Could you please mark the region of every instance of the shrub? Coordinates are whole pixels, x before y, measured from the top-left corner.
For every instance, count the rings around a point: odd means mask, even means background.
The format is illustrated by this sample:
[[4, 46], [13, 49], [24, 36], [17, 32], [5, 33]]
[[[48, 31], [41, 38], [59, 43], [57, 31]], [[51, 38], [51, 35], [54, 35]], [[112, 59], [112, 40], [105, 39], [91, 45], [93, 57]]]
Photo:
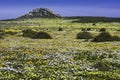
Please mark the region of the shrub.
[[119, 33], [120, 29], [116, 31], [118, 31]]
[[106, 32], [106, 29], [105, 28], [101, 28], [100, 31], [101, 32]]
[[23, 36], [26, 37], [32, 38], [35, 39], [52, 39], [52, 38], [48, 33], [44, 32], [36, 32], [30, 29], [25, 30], [21, 31], [23, 32]]
[[114, 41], [120, 41], [120, 37], [116, 36], [113, 36], [111, 40]]
[[13, 35], [17, 34], [17, 32], [7, 31], [9, 32], [5, 32], [5, 34], [8, 34]]
[[110, 67], [109, 63], [105, 61], [100, 61], [102, 62], [98, 62], [93, 66], [96, 68], [100, 71], [107, 71], [111, 68]]
[[34, 37], [34, 35], [38, 32], [36, 32], [31, 29], [27, 29], [22, 31], [23, 32], [23, 36], [26, 37], [30, 37], [30, 38]]
[[85, 28], [81, 28], [81, 31], [86, 32], [86, 29]]
[[93, 39], [93, 42], [100, 42], [113, 41], [119, 41], [120, 39], [119, 37], [115, 36], [112, 37], [108, 32], [103, 32], [101, 33]]
[[59, 26], [58, 31], [62, 31], [64, 30], [60, 27]]
[[96, 26], [96, 23], [91, 24], [94, 26]]
[[0, 38], [3, 38], [3, 36], [5, 33], [5, 31], [4, 30], [0, 30]]
[[88, 32], [79, 32], [76, 37], [76, 39], [90, 39], [94, 37]]
[[36, 39], [52, 39], [52, 38], [48, 33], [44, 32], [39, 32], [35, 34], [33, 38]]
[[87, 28], [87, 31], [91, 31], [91, 28]]

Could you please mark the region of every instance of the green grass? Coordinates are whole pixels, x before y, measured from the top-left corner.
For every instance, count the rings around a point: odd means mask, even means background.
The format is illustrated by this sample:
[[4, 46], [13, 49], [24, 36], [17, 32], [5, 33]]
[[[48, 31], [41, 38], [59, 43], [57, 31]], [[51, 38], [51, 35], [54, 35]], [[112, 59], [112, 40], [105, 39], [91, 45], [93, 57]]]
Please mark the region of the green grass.
[[[7, 32], [11, 31], [12, 32], [18, 32], [14, 35], [8, 34], [3, 35], [4, 39], [0, 39], [0, 79], [3, 80], [7, 79], [8, 80], [14, 79], [19, 80], [29, 79], [34, 80], [83, 80], [120, 80], [120, 62], [119, 64], [120, 58], [120, 41], [105, 42], [101, 42], [95, 43], [96, 42], [91, 42], [91, 39], [86, 42], [82, 39], [75, 39], [77, 34], [80, 32], [82, 28], [91, 28], [90, 32], [94, 37], [100, 33], [99, 30], [102, 28], [106, 28], [107, 32], [108, 32], [113, 36], [119, 36], [120, 38], [120, 30], [120, 23], [96, 23], [96, 26], [92, 26], [92, 23], [72, 23], [70, 22], [75, 20], [73, 19], [26, 19], [28, 20], [10, 21], [0, 21], [0, 28], [4, 30]], [[33, 39], [25, 37], [22, 36], [22, 30], [28, 29], [28, 28], [38, 32], [43, 31], [48, 33], [51, 35], [53, 39]], [[58, 30], [60, 26], [64, 30], [62, 31], [58, 31]], [[98, 66], [101, 65], [100, 67]]]

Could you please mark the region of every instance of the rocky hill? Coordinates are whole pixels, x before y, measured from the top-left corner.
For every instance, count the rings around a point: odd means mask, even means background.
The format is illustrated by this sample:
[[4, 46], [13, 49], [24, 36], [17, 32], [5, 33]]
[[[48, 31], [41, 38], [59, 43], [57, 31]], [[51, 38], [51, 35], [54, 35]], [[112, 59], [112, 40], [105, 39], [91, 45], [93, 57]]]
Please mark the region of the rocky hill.
[[55, 14], [54, 12], [47, 8], [38, 8], [34, 9], [28, 13], [18, 18], [26, 18], [24, 19], [29, 18], [53, 18], [62, 17], [58, 14]]

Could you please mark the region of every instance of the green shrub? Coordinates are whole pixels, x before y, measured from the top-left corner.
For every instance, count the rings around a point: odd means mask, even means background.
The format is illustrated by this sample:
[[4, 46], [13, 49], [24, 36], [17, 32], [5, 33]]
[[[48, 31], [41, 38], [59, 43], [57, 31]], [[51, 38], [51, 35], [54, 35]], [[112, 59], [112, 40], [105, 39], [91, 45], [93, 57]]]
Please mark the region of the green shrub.
[[88, 28], [85, 30], [90, 31], [91, 31], [91, 28]]
[[33, 37], [35, 39], [52, 39], [52, 38], [48, 33], [44, 32], [40, 32], [36, 33]]
[[111, 40], [114, 41], [120, 41], [120, 37], [116, 36], [113, 36]]
[[108, 71], [110, 68], [110, 64], [109, 63], [105, 61], [103, 61], [95, 63], [94, 67], [100, 71]]
[[23, 36], [26, 37], [30, 37], [30, 38], [34, 37], [34, 35], [38, 32], [36, 32], [31, 29], [27, 29], [22, 31], [23, 32]]
[[32, 38], [35, 39], [52, 39], [52, 38], [48, 33], [44, 32], [37, 32], [30, 29], [25, 30], [21, 31], [23, 32], [23, 36], [26, 37]]
[[76, 37], [76, 39], [92, 39], [94, 37], [88, 32], [79, 32]]
[[5, 33], [5, 31], [4, 30], [0, 30], [0, 38], [3, 38], [3, 36]]
[[120, 38], [116, 36], [112, 36], [107, 32], [103, 32], [101, 33], [93, 39], [93, 42], [100, 42], [113, 41], [120, 41]]
[[94, 26], [96, 26], [96, 23], [91, 24]]
[[62, 31], [64, 30], [60, 27], [59, 26], [58, 31]]
[[85, 28], [81, 28], [81, 31], [86, 32], [86, 29]]
[[105, 28], [101, 28], [100, 31], [101, 32], [106, 32], [106, 29]]
[[17, 34], [17, 32], [7, 31], [9, 32], [5, 32], [5, 34], [8, 34], [13, 35]]

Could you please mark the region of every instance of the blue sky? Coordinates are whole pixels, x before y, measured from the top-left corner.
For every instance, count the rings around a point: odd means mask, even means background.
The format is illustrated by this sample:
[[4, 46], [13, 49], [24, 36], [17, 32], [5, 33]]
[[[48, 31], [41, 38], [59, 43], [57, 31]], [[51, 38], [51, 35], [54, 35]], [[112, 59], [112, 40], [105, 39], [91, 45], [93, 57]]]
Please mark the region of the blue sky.
[[35, 8], [50, 8], [52, 10], [56, 13], [58, 13], [63, 16], [99, 16], [116, 17], [120, 17], [120, 0], [0, 0], [0, 19], [6, 19], [15, 18], [20, 16], [24, 14], [29, 12], [31, 10]]

